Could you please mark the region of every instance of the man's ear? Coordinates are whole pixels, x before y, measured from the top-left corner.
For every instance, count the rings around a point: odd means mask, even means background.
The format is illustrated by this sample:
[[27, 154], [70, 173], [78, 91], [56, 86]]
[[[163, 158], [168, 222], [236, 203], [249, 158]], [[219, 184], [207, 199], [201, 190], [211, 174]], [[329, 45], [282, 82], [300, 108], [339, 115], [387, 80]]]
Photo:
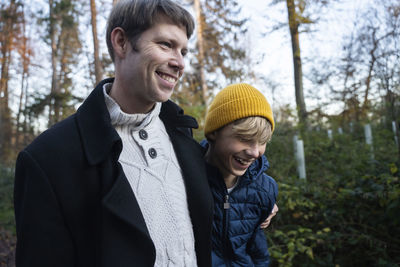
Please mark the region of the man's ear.
[[128, 50], [129, 41], [124, 30], [120, 27], [115, 27], [111, 33], [111, 41], [114, 51], [115, 55], [119, 58], [124, 58], [126, 53]]

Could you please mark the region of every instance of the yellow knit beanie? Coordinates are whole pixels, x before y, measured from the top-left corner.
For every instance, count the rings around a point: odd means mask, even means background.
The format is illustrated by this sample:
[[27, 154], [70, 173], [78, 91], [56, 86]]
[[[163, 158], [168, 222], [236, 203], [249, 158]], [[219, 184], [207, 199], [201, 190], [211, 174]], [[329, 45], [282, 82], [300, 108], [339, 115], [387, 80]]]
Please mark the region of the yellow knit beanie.
[[259, 116], [264, 117], [272, 124], [272, 132], [274, 129], [274, 123], [273, 114], [270, 106], [263, 94], [251, 85], [244, 83], [239, 83], [237, 84], [233, 84], [228, 86], [219, 92], [215, 97], [209, 107], [206, 115], [204, 131], [206, 135], [236, 120], [247, 117], [254, 116]]

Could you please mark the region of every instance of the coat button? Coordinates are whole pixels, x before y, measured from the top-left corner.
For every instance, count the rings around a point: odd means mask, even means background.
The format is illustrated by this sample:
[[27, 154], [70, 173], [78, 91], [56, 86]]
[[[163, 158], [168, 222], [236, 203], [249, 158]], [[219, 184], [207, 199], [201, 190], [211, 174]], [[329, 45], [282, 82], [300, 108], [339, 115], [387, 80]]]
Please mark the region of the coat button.
[[148, 137], [148, 135], [146, 131], [142, 129], [139, 131], [139, 136], [142, 140], [146, 140]]
[[149, 156], [153, 159], [157, 157], [157, 153], [155, 149], [154, 148], [150, 148], [148, 151]]

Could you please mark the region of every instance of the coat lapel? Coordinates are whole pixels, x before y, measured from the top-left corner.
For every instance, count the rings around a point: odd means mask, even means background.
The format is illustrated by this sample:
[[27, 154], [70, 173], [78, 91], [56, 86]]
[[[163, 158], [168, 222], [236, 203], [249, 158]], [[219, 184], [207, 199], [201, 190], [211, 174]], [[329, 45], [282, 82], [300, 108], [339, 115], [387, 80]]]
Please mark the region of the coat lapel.
[[188, 128], [197, 128], [197, 123], [193, 118], [183, 115], [183, 111], [169, 101], [163, 104], [161, 111], [160, 116], [163, 121], [169, 135], [182, 171], [186, 189], [190, 216], [192, 222], [195, 239], [195, 243], [198, 266], [211, 266], [211, 244], [210, 242], [212, 225], [213, 209], [213, 199], [209, 188], [206, 174], [205, 163], [203, 159], [204, 154], [202, 148], [189, 134]]
[[206, 177], [205, 165], [203, 161], [203, 154], [202, 150], [195, 141], [190, 139], [179, 131], [170, 131], [170, 137], [179, 162], [181, 167], [185, 183], [190, 212], [192, 218], [192, 222], [195, 228], [196, 223], [200, 223], [196, 226], [202, 229], [201, 225], [204, 224], [207, 219], [211, 219], [211, 215], [210, 210], [212, 210], [212, 195], [211, 195]]
[[102, 204], [113, 214], [125, 222], [136, 228], [144, 235], [150, 237], [143, 217], [139, 206], [134, 194], [128, 181], [124, 173], [123, 173], [121, 165], [118, 162], [118, 174], [116, 179], [111, 189], [103, 198]]

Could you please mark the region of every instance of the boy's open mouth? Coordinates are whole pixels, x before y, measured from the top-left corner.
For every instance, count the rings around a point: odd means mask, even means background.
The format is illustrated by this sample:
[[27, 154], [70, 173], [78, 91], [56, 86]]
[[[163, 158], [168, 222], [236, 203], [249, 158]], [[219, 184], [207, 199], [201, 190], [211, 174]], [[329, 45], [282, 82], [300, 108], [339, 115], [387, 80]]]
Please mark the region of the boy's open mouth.
[[237, 162], [244, 166], [247, 166], [251, 164], [252, 163], [251, 159], [249, 162], [249, 160], [245, 160], [237, 157], [233, 157]]

